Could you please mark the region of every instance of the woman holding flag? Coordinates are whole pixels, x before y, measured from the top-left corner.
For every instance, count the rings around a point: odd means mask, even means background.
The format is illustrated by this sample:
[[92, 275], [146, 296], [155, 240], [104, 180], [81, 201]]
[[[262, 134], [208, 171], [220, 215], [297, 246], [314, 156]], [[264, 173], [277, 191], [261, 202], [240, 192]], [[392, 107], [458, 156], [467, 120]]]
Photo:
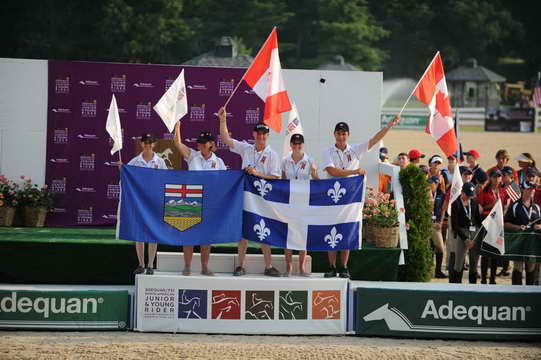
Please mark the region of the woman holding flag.
[[[290, 141], [291, 153], [283, 159], [281, 165], [282, 175], [282, 179], [301, 180], [319, 179], [317, 172], [317, 167], [315, 163], [307, 154], [303, 152], [304, 144], [304, 135], [296, 133], [292, 135]], [[284, 253], [286, 261], [286, 271], [283, 275], [287, 277], [291, 275], [293, 266], [292, 261], [292, 255], [293, 251], [289, 249], [284, 249]], [[306, 250], [299, 250], [299, 274], [304, 277], [308, 277], [311, 275], [305, 271]]]
[[[156, 140], [151, 134], [143, 134], [140, 140], [141, 146], [143, 150], [140, 154], [131, 160], [127, 165], [158, 169], [167, 169], [167, 167], [164, 160], [153, 151]], [[135, 269], [134, 274], [140, 274], [145, 273], [145, 269], [144, 242], [135, 242], [137, 256], [139, 263], [138, 267]], [[157, 243], [148, 243], [148, 264], [146, 268], [146, 274], [151, 275], [154, 273], [153, 266], [154, 268], [154, 261], [157, 250]]]
[[[227, 170], [223, 160], [215, 155], [214, 151], [215, 147], [215, 138], [210, 132], [205, 131], [200, 134], [197, 139], [197, 145], [198, 151], [195, 151], [182, 143], [180, 132], [181, 123], [179, 120], [175, 125], [175, 133], [174, 144], [188, 164], [188, 170], [196, 170], [200, 171], [215, 170]], [[211, 249], [211, 245], [200, 245], [201, 253], [201, 275], [214, 276], [213, 272], [209, 270], [208, 265]], [[191, 275], [191, 266], [193, 255], [194, 247], [189, 245], [184, 245], [183, 250], [185, 267], [182, 275], [187, 276]]]

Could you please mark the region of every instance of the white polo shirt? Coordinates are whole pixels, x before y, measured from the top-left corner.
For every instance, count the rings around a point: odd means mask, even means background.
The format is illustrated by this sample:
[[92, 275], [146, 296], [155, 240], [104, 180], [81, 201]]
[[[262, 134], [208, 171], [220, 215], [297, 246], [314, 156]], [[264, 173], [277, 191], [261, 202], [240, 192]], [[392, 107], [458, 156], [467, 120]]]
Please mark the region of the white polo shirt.
[[141, 152], [141, 154], [140, 154], [129, 161], [128, 165], [143, 167], [149, 168], [162, 169], [168, 169], [163, 159], [155, 153], [154, 154], [153, 158], [149, 161], [145, 161], [143, 157]]
[[365, 153], [369, 151], [368, 146], [369, 141], [360, 144], [350, 145], [348, 143], [344, 151], [339, 149], [334, 145], [324, 151], [322, 156], [323, 162], [322, 168], [325, 170], [328, 167], [332, 167], [344, 170], [354, 170], [360, 168], [360, 161]]
[[227, 169], [222, 159], [216, 156], [215, 153], [211, 153], [211, 155], [208, 160], [204, 158], [200, 151], [197, 151], [190, 149], [190, 155], [186, 160], [188, 164], [188, 169], [191, 170], [227, 170]]
[[283, 159], [281, 165], [281, 169], [285, 174], [287, 179], [304, 180], [309, 180], [311, 177], [311, 168], [313, 161], [305, 152], [303, 158], [295, 164], [294, 160], [292, 158], [292, 154], [290, 154]]
[[254, 168], [259, 172], [266, 175], [273, 175], [281, 178], [280, 161], [276, 152], [271, 149], [268, 145], [261, 151], [257, 152], [255, 145], [250, 144], [245, 141], [240, 142], [240, 141], [232, 139], [233, 147], [231, 147], [231, 151], [240, 155], [242, 159], [242, 170], [249, 166]]

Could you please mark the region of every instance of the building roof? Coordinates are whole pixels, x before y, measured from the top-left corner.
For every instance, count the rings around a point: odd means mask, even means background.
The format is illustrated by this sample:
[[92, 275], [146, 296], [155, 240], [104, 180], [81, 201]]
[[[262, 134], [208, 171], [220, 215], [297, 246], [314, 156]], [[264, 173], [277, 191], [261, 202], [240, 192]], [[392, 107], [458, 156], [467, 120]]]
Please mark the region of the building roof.
[[446, 74], [446, 79], [450, 81], [466, 81], [489, 82], [505, 82], [506, 78], [482, 66], [478, 66], [476, 59], [470, 59], [467, 65], [459, 67], [447, 73]]
[[351, 64], [345, 62], [345, 61], [344, 57], [340, 55], [337, 55], [332, 58], [331, 62], [324, 64], [320, 65], [317, 69], [324, 70], [334, 70], [351, 71], [355, 71], [359, 70], [358, 68]]
[[223, 36], [216, 44], [216, 46], [213, 50], [193, 58], [183, 63], [183, 65], [203, 66], [210, 67], [229, 67], [248, 68], [254, 59], [249, 55], [238, 55], [236, 45], [233, 39], [228, 36]]

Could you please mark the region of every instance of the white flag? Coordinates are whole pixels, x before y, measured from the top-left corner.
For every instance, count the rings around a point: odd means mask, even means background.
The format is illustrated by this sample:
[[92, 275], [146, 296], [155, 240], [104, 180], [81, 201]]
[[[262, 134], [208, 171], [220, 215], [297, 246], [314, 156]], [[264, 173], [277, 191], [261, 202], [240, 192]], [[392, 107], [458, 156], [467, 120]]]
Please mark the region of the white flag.
[[500, 255], [505, 253], [504, 230], [504, 221], [502, 205], [499, 198], [495, 205], [489, 214], [482, 223], [487, 232], [486, 237], [482, 240], [486, 243], [495, 248], [499, 251]]
[[111, 150], [111, 155], [118, 151], [122, 149], [123, 145], [122, 140], [122, 133], [119, 115], [118, 109], [115, 96], [113, 94], [106, 123], [106, 130], [112, 139], [113, 141], [113, 146]]
[[291, 136], [294, 134], [299, 134], [303, 135], [303, 131], [302, 126], [295, 103], [293, 101], [291, 110], [289, 112], [288, 124], [286, 129], [284, 141], [283, 146], [283, 157], [287, 156], [291, 152], [290, 143]]
[[451, 204], [460, 196], [462, 189], [463, 183], [461, 175], [459, 169], [458, 164], [455, 168], [453, 175], [451, 188], [450, 189], [451, 192], [449, 201], [447, 211], [450, 216], [451, 213]]
[[158, 114], [170, 132], [173, 132], [175, 123], [188, 113], [186, 89], [184, 75], [184, 68], [180, 74], [170, 87], [164, 94], [154, 107], [154, 109]]

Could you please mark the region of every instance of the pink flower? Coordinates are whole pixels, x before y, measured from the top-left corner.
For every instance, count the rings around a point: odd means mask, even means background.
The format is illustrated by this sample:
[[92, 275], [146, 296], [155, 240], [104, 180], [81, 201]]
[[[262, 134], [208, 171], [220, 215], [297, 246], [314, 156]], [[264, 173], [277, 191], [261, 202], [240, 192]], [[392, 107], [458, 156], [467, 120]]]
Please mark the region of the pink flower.
[[383, 195], [383, 198], [387, 200], [388, 199], [390, 198], [390, 194], [386, 193]]
[[384, 215], [385, 217], [389, 217], [390, 215], [390, 213], [389, 212], [385, 212]]
[[376, 208], [376, 209], [373, 210], [373, 213], [376, 215], [380, 213], [380, 210]]
[[374, 187], [372, 186], [368, 186], [368, 190], [370, 191], [374, 191]]
[[376, 200], [372, 199], [373, 198], [368, 198], [367, 200], [366, 198], [366, 203], [368, 206], [372, 206], [377, 205], [377, 204]]
[[4, 203], [1, 199], [0, 202], [0, 207], [4, 205]]
[[42, 187], [43, 191], [44, 190], [48, 189], [48, 185], [46, 184], [45, 183]]
[[394, 207], [396, 205], [396, 201], [394, 200], [390, 200], [390, 202]]
[[22, 176], [21, 174], [20, 179], [25, 180], [25, 176], [23, 174]]

